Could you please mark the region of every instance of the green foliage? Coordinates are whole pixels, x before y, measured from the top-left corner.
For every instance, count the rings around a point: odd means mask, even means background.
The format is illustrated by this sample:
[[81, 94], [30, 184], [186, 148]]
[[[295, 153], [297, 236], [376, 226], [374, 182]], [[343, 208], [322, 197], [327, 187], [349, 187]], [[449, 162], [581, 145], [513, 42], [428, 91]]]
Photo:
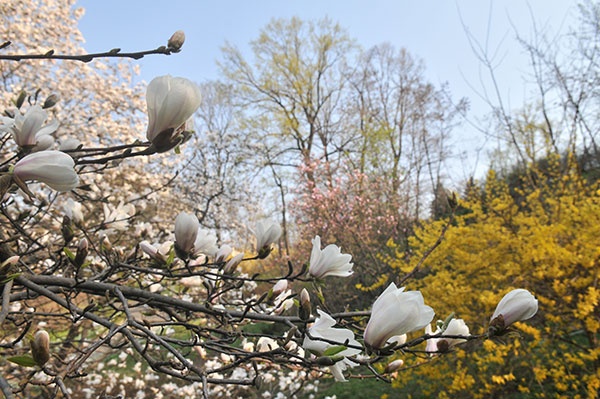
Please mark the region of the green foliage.
[[16, 356], [8, 357], [6, 360], [8, 361], [24, 367], [33, 367], [37, 365], [36, 361], [30, 356], [26, 355], [22, 355], [20, 356]]

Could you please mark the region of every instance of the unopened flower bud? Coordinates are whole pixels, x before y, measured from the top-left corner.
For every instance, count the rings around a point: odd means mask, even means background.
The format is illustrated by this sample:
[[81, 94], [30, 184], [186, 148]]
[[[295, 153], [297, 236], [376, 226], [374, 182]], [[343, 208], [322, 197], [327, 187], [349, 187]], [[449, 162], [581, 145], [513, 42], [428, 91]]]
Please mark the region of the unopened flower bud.
[[0, 263], [0, 280], [4, 279], [3, 275], [4, 276], [14, 273], [15, 269], [15, 267], [14, 267], [18, 262], [20, 258], [17, 254], [8, 258], [4, 261]]
[[32, 354], [34, 360], [39, 366], [43, 366], [50, 358], [50, 343], [49, 334], [43, 330], [39, 330], [34, 336], [30, 343]]
[[258, 222], [254, 233], [256, 238], [256, 245], [257, 257], [260, 259], [264, 259], [269, 256], [272, 250], [272, 244], [278, 240], [282, 233], [282, 230], [280, 226], [269, 219], [265, 219]]
[[64, 140], [60, 143], [59, 150], [62, 151], [71, 151], [75, 150], [81, 146], [81, 142], [78, 139], [74, 138], [68, 138]]
[[390, 373], [395, 371], [399, 369], [404, 365], [404, 361], [402, 359], [398, 359], [388, 363], [388, 364], [385, 369], [385, 373]]
[[272, 290], [272, 294], [275, 296], [280, 294], [286, 290], [288, 286], [288, 281], [285, 279], [281, 279], [283, 280], [279, 280], [273, 287]]
[[259, 374], [257, 374], [253, 382], [257, 390], [261, 390], [261, 389], [264, 384], [264, 378]]
[[51, 95], [47, 97], [42, 106], [43, 109], [51, 108], [52, 107], [59, 101], [59, 97], [55, 94], [51, 94]]
[[19, 94], [16, 100], [15, 99], [15, 104], [18, 110], [22, 105], [27, 97], [27, 94], [23, 89]]
[[489, 331], [490, 336], [502, 333], [507, 327], [516, 322], [526, 320], [532, 317], [537, 313], [538, 307], [538, 301], [530, 292], [524, 289], [515, 289], [506, 294], [498, 304], [490, 320]]
[[102, 249], [106, 251], [111, 251], [112, 249], [112, 244], [106, 235], [104, 235], [101, 242]]
[[86, 238], [82, 238], [79, 243], [76, 256], [75, 255], [74, 263], [76, 267], [80, 267], [83, 265], [88, 254], [88, 248], [89, 246], [88, 241]]
[[152, 245], [147, 241], [143, 241], [139, 243], [139, 248], [153, 259], [158, 260], [160, 254], [157, 248]]
[[200, 89], [196, 84], [184, 78], [167, 76], [154, 78], [148, 86], [146, 96], [149, 122], [146, 135], [157, 152], [165, 152], [181, 143], [184, 139], [182, 133], [187, 127], [187, 122], [193, 115], [200, 105], [201, 99]]
[[15, 255], [8, 258], [0, 264], [0, 270], [6, 267], [12, 266], [17, 264], [21, 256]]
[[321, 366], [333, 366], [336, 362], [332, 357], [328, 356], [322, 356], [315, 359], [315, 363]]
[[216, 263], [223, 262], [231, 255], [231, 254], [233, 250], [230, 245], [224, 245], [218, 249], [215, 259]]
[[172, 35], [168, 41], [167, 48], [174, 52], [178, 52], [181, 48], [185, 41], [185, 35], [183, 31], [182, 30], [178, 30]]
[[73, 222], [72, 224], [71, 218], [65, 215], [63, 218], [61, 226], [61, 232], [64, 240], [67, 245], [74, 237]]
[[303, 288], [300, 294], [300, 302], [299, 315], [300, 319], [304, 320], [308, 320], [310, 318], [311, 312], [311, 307], [310, 296], [308, 292], [305, 288]]
[[239, 253], [229, 260], [223, 269], [223, 273], [227, 275], [231, 275], [232, 274], [243, 259], [244, 255], [243, 253]]

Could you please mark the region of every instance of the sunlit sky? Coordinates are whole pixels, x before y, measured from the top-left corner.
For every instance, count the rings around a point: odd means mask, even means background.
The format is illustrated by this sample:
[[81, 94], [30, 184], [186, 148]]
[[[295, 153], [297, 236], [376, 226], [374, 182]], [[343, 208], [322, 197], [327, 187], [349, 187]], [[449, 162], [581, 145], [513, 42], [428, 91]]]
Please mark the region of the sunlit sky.
[[[517, 33], [529, 39], [537, 29], [565, 33], [578, 16], [575, 0], [506, 0], [502, 1], [470, 0], [463, 1], [441, 0], [420, 1], [408, 0], [339, 0], [334, 1], [316, 0], [221, 0], [217, 1], [193, 0], [150, 1], [146, 0], [80, 0], [78, 4], [87, 10], [79, 25], [86, 40], [85, 48], [90, 52], [104, 51], [116, 47], [129, 51], [150, 49], [164, 44], [175, 30], [185, 30], [186, 40], [181, 53], [169, 56], [151, 56], [140, 60], [141, 79], [149, 81], [156, 76], [167, 74], [186, 77], [198, 82], [220, 78], [216, 62], [221, 56], [221, 47], [226, 41], [239, 47], [246, 55], [250, 56], [248, 44], [272, 18], [297, 16], [304, 20], [316, 20], [325, 16], [339, 23], [364, 49], [387, 41], [397, 48], [404, 47], [414, 56], [423, 60], [426, 67], [426, 77], [436, 85], [446, 82], [455, 98], [467, 97], [471, 103], [470, 119], [482, 118], [488, 109], [478, 94], [487, 78], [471, 48], [465, 29], [496, 55], [496, 73], [505, 100], [513, 107], [518, 107], [529, 88], [523, 78], [527, 71], [527, 59], [515, 38]], [[466, 124], [456, 135], [457, 150], [470, 149], [465, 160], [461, 161], [461, 179], [486, 166], [484, 151], [477, 157], [477, 150], [485, 139]]]

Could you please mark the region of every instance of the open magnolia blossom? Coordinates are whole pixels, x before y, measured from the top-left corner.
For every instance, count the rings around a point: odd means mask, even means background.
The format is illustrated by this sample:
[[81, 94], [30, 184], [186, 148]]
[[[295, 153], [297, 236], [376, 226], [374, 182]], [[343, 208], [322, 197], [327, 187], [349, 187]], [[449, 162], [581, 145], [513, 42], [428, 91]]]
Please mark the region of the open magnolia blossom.
[[208, 230], [200, 228], [197, 233], [196, 239], [194, 242], [193, 251], [193, 255], [196, 256], [202, 254], [213, 257], [217, 254], [218, 250], [217, 241], [216, 235]]
[[256, 250], [260, 259], [262, 259], [267, 257], [271, 251], [271, 245], [279, 239], [282, 233], [281, 226], [270, 219], [263, 219], [257, 223], [254, 232], [256, 239]]
[[523, 321], [531, 318], [537, 313], [538, 307], [538, 301], [530, 292], [524, 289], [514, 289], [505, 295], [498, 304], [490, 320], [490, 331], [492, 334], [504, 330], [505, 328], [518, 321]]
[[424, 300], [420, 291], [412, 291], [404, 292], [405, 287], [397, 288], [395, 284], [391, 283], [388, 287], [376, 300], [372, 307], [371, 315], [364, 333], [364, 341], [367, 346], [373, 349], [379, 349], [383, 347], [391, 337], [408, 333], [423, 328], [433, 320], [434, 312], [432, 308], [424, 304]]
[[56, 191], [63, 192], [71, 190], [78, 186], [79, 182], [78, 176], [74, 169], [74, 160], [68, 155], [59, 151], [40, 151], [26, 156], [17, 162], [14, 167], [13, 172], [14, 176], [23, 181], [33, 180], [42, 182], [46, 184]]
[[323, 278], [327, 276], [332, 276], [345, 277], [349, 276], [353, 273], [352, 269], [353, 265], [350, 261], [353, 257], [348, 254], [342, 254], [340, 247], [333, 244], [328, 245], [321, 251], [321, 241], [320, 236], [317, 235], [312, 241], [313, 246], [310, 259], [309, 274], [316, 278]]
[[4, 125], [0, 127], [0, 131], [10, 131], [15, 141], [19, 147], [28, 148], [34, 147], [40, 142], [41, 146], [49, 149], [49, 143], [51, 146], [54, 140], [50, 135], [56, 131], [59, 125], [58, 121], [56, 120], [46, 126], [42, 127], [48, 116], [46, 112], [38, 105], [34, 105], [25, 112], [24, 116], [17, 112], [14, 118], [3, 117], [2, 121]]
[[347, 346], [347, 348], [339, 352], [335, 353], [334, 357], [341, 358], [329, 367], [336, 381], [346, 381], [343, 375], [343, 371], [350, 367], [354, 367], [358, 364], [347, 358], [359, 354], [361, 345], [355, 340], [353, 332], [347, 329], [337, 328], [332, 327], [337, 323], [330, 315], [320, 310], [317, 310], [319, 316], [308, 330], [303, 342], [303, 348], [310, 351], [315, 354], [321, 356], [328, 349], [336, 345]]
[[154, 78], [147, 87], [146, 99], [149, 122], [147, 130], [147, 138], [154, 146], [158, 152], [163, 152], [172, 148], [181, 142], [182, 127], [184, 131], [186, 123], [198, 108], [201, 102], [201, 95], [199, 87], [188, 79], [167, 75]]
[[469, 329], [463, 319], [459, 319], [453, 318], [448, 324], [443, 333], [439, 325], [435, 332], [432, 332], [432, 328], [429, 323], [425, 328], [425, 333], [429, 335], [436, 335], [442, 333], [440, 338], [431, 338], [427, 340], [426, 352], [445, 352], [455, 345], [466, 342], [466, 339], [456, 338], [446, 338], [443, 336], [468, 336], [470, 333]]
[[196, 256], [200, 254], [214, 256], [218, 253], [218, 248], [216, 243], [217, 239], [216, 236], [207, 230], [201, 228], [198, 219], [194, 214], [190, 214], [182, 211], [176, 218], [175, 223], [175, 247], [178, 255], [184, 259], [190, 256]]

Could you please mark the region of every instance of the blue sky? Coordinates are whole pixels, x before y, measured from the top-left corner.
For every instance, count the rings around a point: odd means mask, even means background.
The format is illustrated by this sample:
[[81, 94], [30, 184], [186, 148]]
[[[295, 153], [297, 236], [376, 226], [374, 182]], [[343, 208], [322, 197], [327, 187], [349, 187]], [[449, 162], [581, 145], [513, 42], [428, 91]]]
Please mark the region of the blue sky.
[[[518, 107], [527, 89], [522, 77], [527, 70], [527, 60], [515, 39], [515, 30], [527, 38], [533, 34], [532, 19], [536, 21], [537, 27], [565, 32], [577, 17], [576, 1], [570, 0], [467, 0], [463, 1], [441, 0], [420, 1], [410, 0], [346, 0], [342, 1], [308, 0], [218, 0], [173, 0], [169, 1], [127, 0], [81, 0], [77, 3], [87, 11], [79, 24], [89, 52], [103, 51], [115, 47], [128, 51], [149, 49], [165, 43], [173, 32], [180, 29], [186, 32], [186, 40], [181, 53], [170, 56], [152, 56], [140, 60], [141, 79], [149, 81], [156, 76], [167, 74], [186, 77], [199, 82], [219, 77], [216, 62], [220, 57], [220, 48], [227, 41], [237, 46], [248, 55], [248, 44], [272, 18], [297, 16], [306, 20], [328, 17], [342, 26], [365, 48], [388, 41], [397, 48], [406, 47], [412, 55], [424, 60], [428, 79], [435, 84], [447, 82], [455, 98], [466, 97], [471, 101], [471, 117], [481, 116], [488, 110], [471, 86], [480, 90], [480, 66], [471, 49], [462, 22], [472, 35], [498, 54], [497, 75], [505, 98], [513, 106]], [[465, 138], [474, 146], [482, 139], [465, 127]], [[472, 154], [466, 173], [472, 173], [474, 158]]]

